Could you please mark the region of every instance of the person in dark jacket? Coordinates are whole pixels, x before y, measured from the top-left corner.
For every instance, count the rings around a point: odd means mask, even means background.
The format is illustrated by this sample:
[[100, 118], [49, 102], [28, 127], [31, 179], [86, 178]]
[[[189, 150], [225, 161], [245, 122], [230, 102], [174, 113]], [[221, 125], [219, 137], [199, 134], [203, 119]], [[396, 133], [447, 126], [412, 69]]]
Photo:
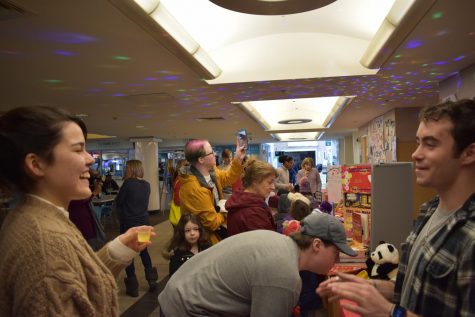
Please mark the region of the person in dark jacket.
[[97, 251], [103, 247], [106, 241], [104, 229], [100, 221], [99, 217], [96, 213], [92, 205], [92, 196], [88, 198], [80, 200], [72, 200], [69, 204], [68, 208], [69, 216], [70, 220], [74, 223], [93, 250]]
[[118, 189], [119, 191], [119, 186], [115, 180], [113, 179], [111, 174], [106, 174], [105, 179], [102, 186], [102, 190], [103, 192], [108, 194], [113, 193], [117, 193]]
[[[119, 212], [120, 224], [120, 233], [126, 232], [129, 228], [140, 225], [149, 225], [149, 220], [148, 207], [150, 192], [150, 184], [146, 181], [142, 179], [144, 172], [142, 162], [138, 160], [130, 160], [126, 162], [125, 175], [125, 180], [116, 198], [116, 204]], [[145, 270], [145, 276], [148, 282], [150, 293], [156, 289], [158, 277], [157, 269], [152, 266], [152, 262], [149, 254], [146, 248], [139, 253]], [[132, 297], [138, 297], [138, 282], [135, 273], [134, 261], [126, 268], [126, 277], [124, 280], [126, 287], [126, 294]]]
[[276, 226], [272, 214], [271, 210], [265, 201], [266, 197], [275, 189], [275, 181], [277, 174], [275, 169], [269, 164], [255, 159], [247, 164], [242, 181], [244, 190], [233, 193], [226, 203], [225, 208], [228, 212], [227, 222], [228, 234], [229, 236], [248, 231], [260, 229], [276, 230]]

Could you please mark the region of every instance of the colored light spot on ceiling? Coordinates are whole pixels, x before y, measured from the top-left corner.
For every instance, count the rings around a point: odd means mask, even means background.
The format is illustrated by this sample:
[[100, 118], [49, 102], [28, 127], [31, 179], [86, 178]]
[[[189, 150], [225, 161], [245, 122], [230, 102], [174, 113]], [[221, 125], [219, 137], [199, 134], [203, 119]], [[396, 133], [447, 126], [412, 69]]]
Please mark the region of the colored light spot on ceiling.
[[397, 58], [400, 58], [401, 56], [401, 54], [398, 54], [393, 57]]
[[425, 67], [426, 67], [430, 64], [423, 64], [420, 66]]
[[179, 79], [178, 78], [178, 76], [172, 75], [170, 76], [166, 76], [162, 77], [162, 79], [171, 81]]
[[149, 81], [155, 81], [158, 79], [155, 77], [146, 77], [148, 78], [144, 78], [144, 80]]
[[54, 54], [68, 57], [75, 56], [79, 54], [73, 52], [61, 50], [57, 50], [53, 52], [55, 53]]
[[50, 84], [55, 84], [62, 83], [62, 80], [54, 79], [47, 79], [43, 81]]
[[434, 65], [444, 65], [448, 63], [445, 61], [436, 61], [438, 62], [434, 62]]
[[459, 61], [463, 59], [464, 58], [466, 57], [462, 55], [460, 56], [459, 56], [453, 59], [453, 61]]
[[118, 60], [129, 60], [131, 59], [127, 56], [113, 56], [113, 59]]
[[442, 17], [443, 15], [444, 14], [440, 11], [437, 11], [439, 12], [435, 12], [432, 16], [432, 19], [438, 19]]
[[442, 30], [441, 30], [436, 33], [436, 36], [443, 36], [449, 33], [448, 30], [444, 30], [446, 29]]
[[406, 44], [406, 48], [411, 49], [416, 48], [422, 46], [422, 41], [418, 40], [411, 40]]
[[45, 32], [40, 35], [40, 38], [44, 39], [44, 40], [62, 43], [69, 44], [81, 44], [93, 42], [97, 41], [97, 39], [91, 36], [86, 35], [77, 33], [65, 32]]
[[112, 96], [117, 97], [121, 97], [126, 95], [122, 93], [114, 93], [116, 94], [112, 94]]

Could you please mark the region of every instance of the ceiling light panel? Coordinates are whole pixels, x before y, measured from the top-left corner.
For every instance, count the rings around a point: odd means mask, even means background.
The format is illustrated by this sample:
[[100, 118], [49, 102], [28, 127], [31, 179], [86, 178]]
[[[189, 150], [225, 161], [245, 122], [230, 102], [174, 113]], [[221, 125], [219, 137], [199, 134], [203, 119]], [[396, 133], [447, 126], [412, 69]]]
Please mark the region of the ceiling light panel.
[[281, 141], [286, 141], [290, 142], [295, 141], [315, 141], [320, 133], [321, 132], [305, 132], [303, 133], [283, 133], [275, 134], [274, 136]]
[[[252, 114], [256, 120], [260, 121], [261, 125], [265, 127], [269, 130], [282, 130], [315, 129], [325, 128], [324, 124], [329, 116], [337, 105], [340, 97], [334, 97], [307, 98], [295, 99], [289, 99], [245, 102], [242, 104], [248, 113]], [[294, 124], [282, 124], [281, 121], [297, 120], [303, 118], [312, 120], [309, 122]]]
[[368, 75], [375, 74], [378, 70], [368, 69], [360, 65], [360, 60], [368, 45], [392, 6], [396, 0], [340, 0], [319, 9], [297, 14], [270, 16], [244, 14], [225, 9], [207, 0], [161, 0], [161, 4], [166, 6], [170, 12], [222, 70], [222, 74], [216, 79], [207, 82], [211, 84], [273, 80]]

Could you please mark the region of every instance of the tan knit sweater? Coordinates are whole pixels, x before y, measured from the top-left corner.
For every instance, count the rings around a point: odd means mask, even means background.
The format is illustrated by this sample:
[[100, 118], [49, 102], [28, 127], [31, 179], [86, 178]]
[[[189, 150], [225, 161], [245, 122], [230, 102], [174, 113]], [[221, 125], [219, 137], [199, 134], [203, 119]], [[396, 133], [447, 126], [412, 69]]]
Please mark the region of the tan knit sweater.
[[69, 220], [62, 210], [33, 197], [27, 197], [25, 201], [7, 215], [0, 230], [0, 316], [118, 316], [117, 286], [113, 274], [117, 276], [124, 267], [123, 263], [112, 260], [106, 246], [96, 253], [89, 247], [81, 234]]

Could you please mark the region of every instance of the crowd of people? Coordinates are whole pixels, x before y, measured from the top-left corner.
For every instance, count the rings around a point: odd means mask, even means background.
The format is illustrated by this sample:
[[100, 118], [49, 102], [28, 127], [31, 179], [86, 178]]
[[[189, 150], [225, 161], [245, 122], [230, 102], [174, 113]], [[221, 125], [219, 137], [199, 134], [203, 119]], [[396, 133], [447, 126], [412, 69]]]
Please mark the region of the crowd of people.
[[[357, 305], [341, 304], [344, 308], [365, 316], [474, 316], [475, 227], [475, 101], [461, 100], [422, 108], [416, 139], [418, 146], [412, 155], [417, 183], [435, 189], [438, 196], [422, 206], [413, 230], [401, 248], [401, 257], [396, 282], [366, 279], [342, 273], [328, 279], [327, 274], [339, 259], [340, 252], [354, 257], [357, 253], [348, 246], [345, 230], [340, 220], [333, 216], [331, 204], [315, 200], [322, 188], [319, 172], [312, 158], [305, 158], [292, 182], [293, 158], [285, 155], [279, 157], [280, 168], [247, 156], [246, 147], [236, 143], [236, 152], [223, 151], [222, 164], [217, 166], [216, 154], [208, 140], [190, 140], [185, 146], [185, 160], [179, 160], [171, 176], [172, 198], [170, 217], [174, 233], [162, 254], [169, 260], [169, 280], [158, 298], [161, 316], [314, 316], [328, 300], [349, 299]], [[115, 202], [120, 223], [120, 235], [108, 243], [101, 235], [100, 222], [91, 207], [91, 198], [103, 189], [97, 186], [97, 176], [90, 169], [94, 160], [86, 150], [87, 128], [81, 120], [59, 109], [48, 107], [22, 107], [9, 111], [0, 118], [1, 173], [0, 187], [16, 194], [16, 206], [3, 221], [0, 233], [0, 306], [2, 316], [41, 316], [60, 315], [83, 316], [119, 316], [116, 277], [125, 268], [126, 295], [138, 297], [138, 280], [135, 274], [134, 258], [140, 255], [150, 292], [157, 288], [158, 274], [147, 248], [152, 242], [139, 240], [138, 233], [145, 230], [155, 235], [149, 221], [148, 204], [151, 186], [143, 178], [143, 164], [138, 160], [127, 160], [124, 182], [120, 187], [107, 177], [107, 193], [118, 192]]]

